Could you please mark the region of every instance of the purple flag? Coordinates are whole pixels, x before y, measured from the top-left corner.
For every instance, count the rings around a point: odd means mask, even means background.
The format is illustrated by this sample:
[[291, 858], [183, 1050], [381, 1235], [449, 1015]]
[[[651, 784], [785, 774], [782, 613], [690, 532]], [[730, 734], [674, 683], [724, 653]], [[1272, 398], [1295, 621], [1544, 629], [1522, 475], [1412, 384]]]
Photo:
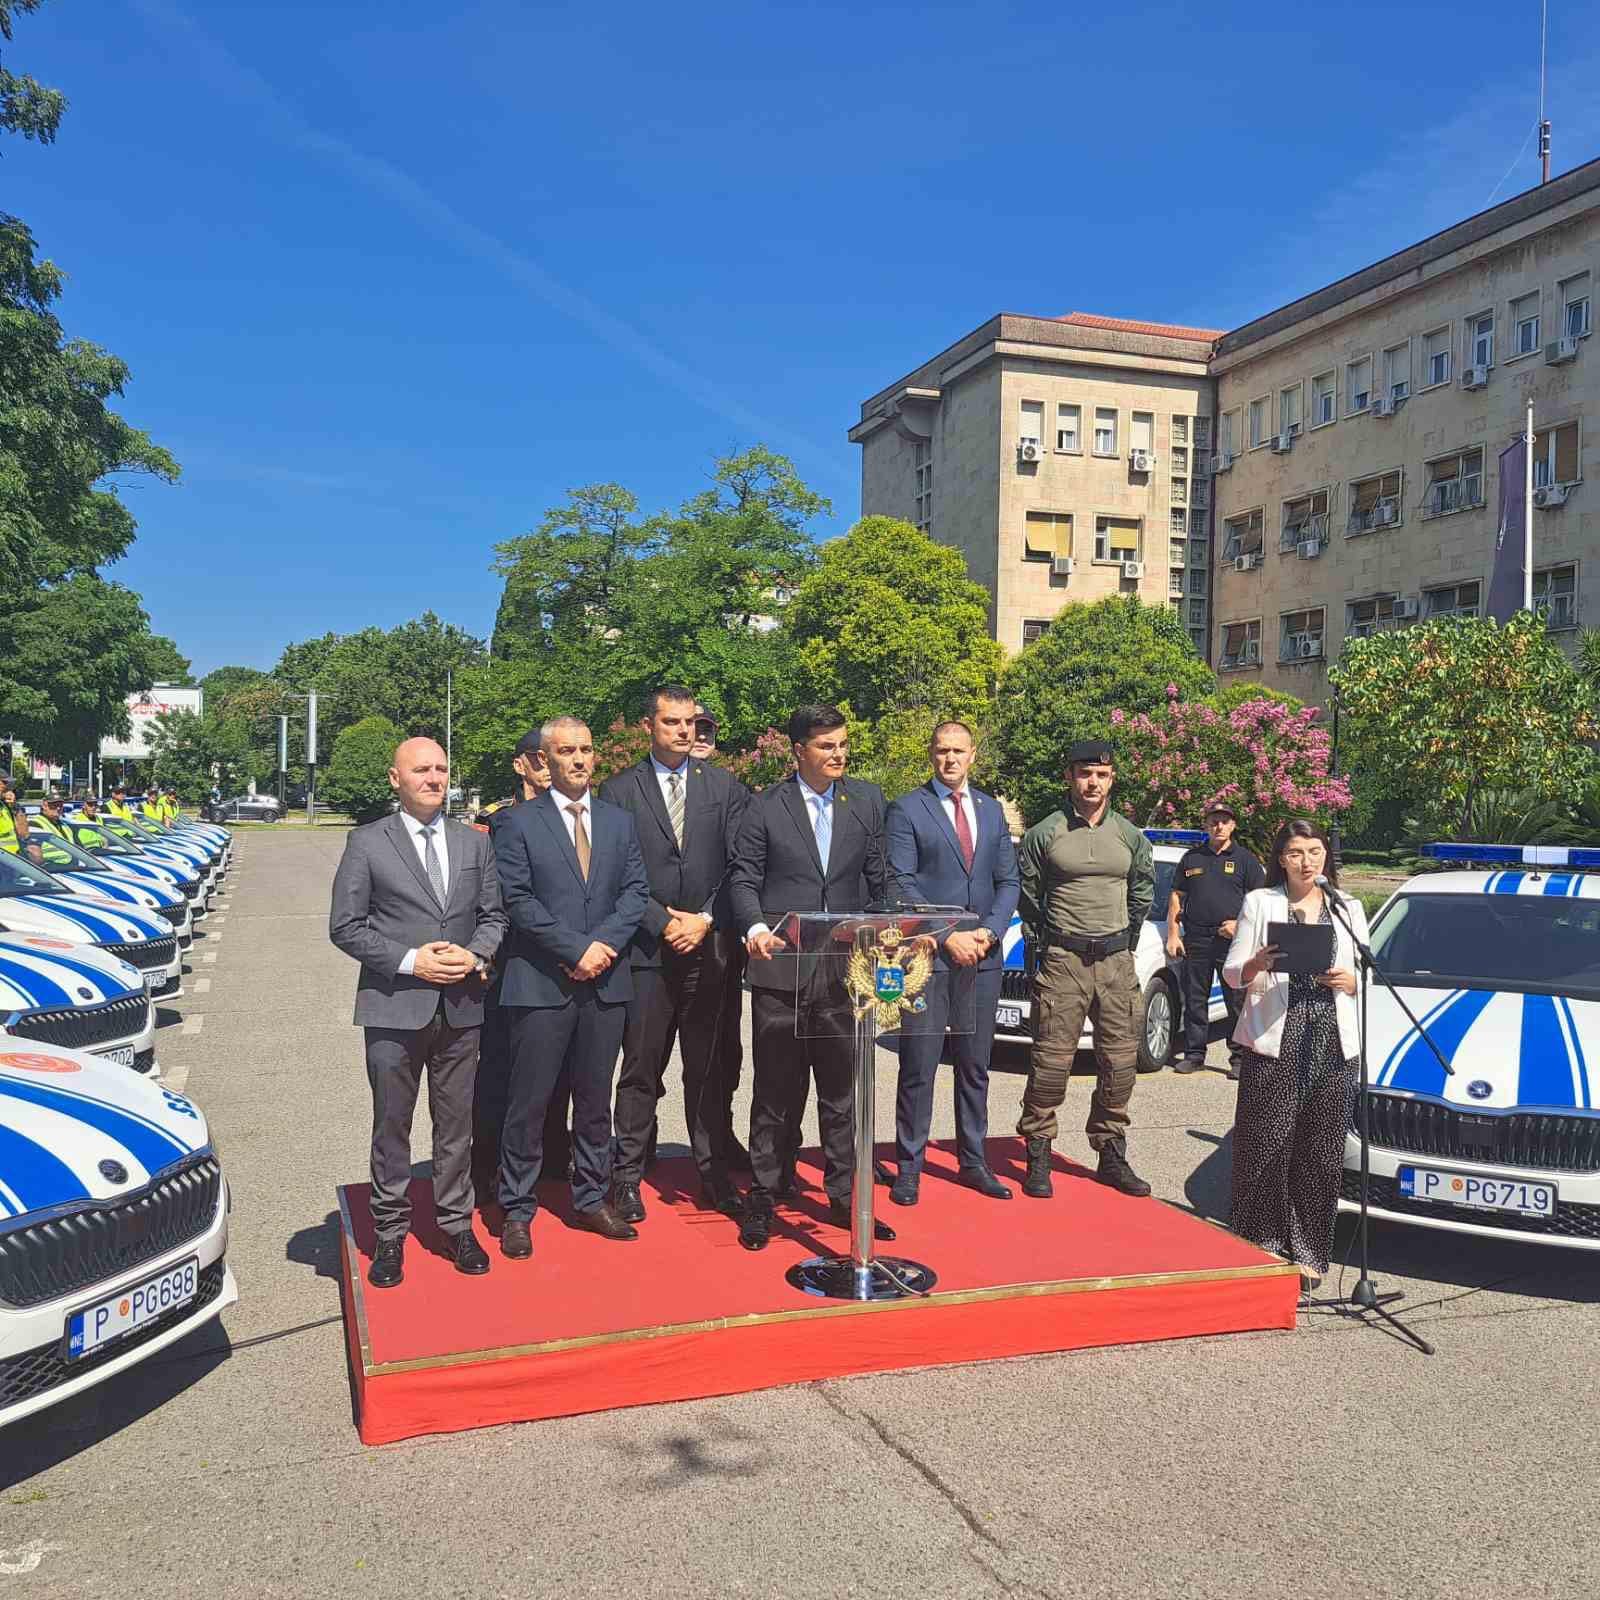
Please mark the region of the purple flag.
[[1525, 440], [1520, 437], [1499, 455], [1499, 514], [1494, 556], [1485, 614], [1504, 624], [1522, 607], [1524, 594], [1523, 565], [1525, 518]]

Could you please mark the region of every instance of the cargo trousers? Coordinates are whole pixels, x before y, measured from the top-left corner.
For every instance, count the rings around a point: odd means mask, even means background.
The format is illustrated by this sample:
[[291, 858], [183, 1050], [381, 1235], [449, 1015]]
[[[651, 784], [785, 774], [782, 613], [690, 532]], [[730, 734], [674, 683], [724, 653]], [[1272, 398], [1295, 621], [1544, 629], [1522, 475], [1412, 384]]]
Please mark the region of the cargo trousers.
[[1063, 1102], [1086, 1017], [1093, 1021], [1093, 1044], [1098, 1070], [1086, 1127], [1089, 1144], [1097, 1150], [1123, 1139], [1130, 1124], [1129, 1106], [1137, 1074], [1137, 1011], [1140, 992], [1131, 949], [1093, 960], [1053, 945], [1042, 951], [1034, 979], [1033, 1000], [1034, 1037], [1029, 1076], [1017, 1130], [1023, 1137], [1054, 1139], [1058, 1130], [1057, 1109]]

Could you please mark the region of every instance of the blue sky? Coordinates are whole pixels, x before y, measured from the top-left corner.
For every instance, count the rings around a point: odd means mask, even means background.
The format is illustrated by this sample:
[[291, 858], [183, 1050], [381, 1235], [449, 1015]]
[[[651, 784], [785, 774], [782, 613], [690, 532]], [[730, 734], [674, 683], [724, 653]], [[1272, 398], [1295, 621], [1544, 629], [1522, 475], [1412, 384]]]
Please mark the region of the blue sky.
[[[227, 662], [269, 666], [286, 640], [401, 621], [426, 609], [486, 634], [498, 595], [490, 546], [531, 526], [571, 485], [619, 480], [653, 510], [697, 492], [715, 456], [758, 439], [786, 452], [834, 506], [833, 533], [858, 514], [857, 452], [844, 438], [861, 399], [995, 312], [1091, 311], [1228, 327], [1532, 184], [1537, 81], [1538, 3], [1270, 8], [1127, 3], [1119, 7], [542, 4], [476, 0], [450, 7], [405, 0], [54, 0], [19, 26], [5, 63], [65, 89], [72, 104], [58, 145], [4, 150], [0, 206], [24, 217], [71, 280], [62, 313], [69, 330], [118, 352], [135, 373], [123, 410], [181, 459], [183, 485], [129, 487], [142, 536], [115, 572], [203, 671]], [[1575, 0], [1553, 0], [1550, 97], [1558, 172], [1600, 153], [1599, 56]]]

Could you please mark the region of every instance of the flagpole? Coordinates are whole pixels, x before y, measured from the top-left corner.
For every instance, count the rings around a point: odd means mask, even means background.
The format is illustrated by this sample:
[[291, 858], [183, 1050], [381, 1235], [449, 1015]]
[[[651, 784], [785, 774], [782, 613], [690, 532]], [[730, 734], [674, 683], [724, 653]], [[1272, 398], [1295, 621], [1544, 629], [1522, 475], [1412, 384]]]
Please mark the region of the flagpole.
[[1533, 491], [1534, 409], [1531, 397], [1527, 401], [1524, 461], [1524, 540], [1523, 563], [1523, 609], [1531, 612], [1533, 608]]

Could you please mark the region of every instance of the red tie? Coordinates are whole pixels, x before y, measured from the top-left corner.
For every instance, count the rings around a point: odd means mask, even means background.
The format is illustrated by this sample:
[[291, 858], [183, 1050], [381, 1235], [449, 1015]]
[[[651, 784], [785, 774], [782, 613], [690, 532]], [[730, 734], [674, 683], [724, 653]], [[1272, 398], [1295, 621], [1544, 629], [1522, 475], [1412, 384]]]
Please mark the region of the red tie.
[[975, 856], [975, 846], [971, 829], [963, 803], [964, 791], [951, 794], [955, 816], [955, 828], [965, 868], [970, 874]]

